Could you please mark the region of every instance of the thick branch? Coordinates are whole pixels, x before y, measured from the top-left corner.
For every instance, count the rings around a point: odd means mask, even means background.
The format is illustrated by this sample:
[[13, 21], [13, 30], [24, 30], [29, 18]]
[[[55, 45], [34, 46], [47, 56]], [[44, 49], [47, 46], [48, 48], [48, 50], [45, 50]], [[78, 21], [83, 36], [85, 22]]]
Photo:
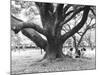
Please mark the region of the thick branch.
[[54, 27], [53, 26], [54, 30], [55, 36], [59, 38], [61, 34], [60, 32], [61, 28], [60, 26], [59, 28], [59, 24], [63, 21], [63, 13], [64, 15], [63, 10], [64, 4], [58, 4], [56, 8], [56, 10], [54, 14], [55, 17], [53, 18], [55, 18]]
[[21, 22], [16, 18], [11, 17], [11, 23], [12, 21], [11, 25], [11, 29], [17, 33], [23, 29], [26, 28], [32, 28], [38, 32], [44, 35], [46, 35], [46, 31], [38, 25], [33, 23]]
[[30, 28], [26, 28], [22, 30], [21, 30], [24, 35], [34, 42], [35, 42], [35, 44], [39, 47], [43, 49], [46, 47], [47, 43], [47, 41], [40, 36], [39, 33], [38, 33], [34, 30]]
[[88, 15], [90, 7], [86, 6], [84, 9], [83, 16], [81, 20], [77, 25], [78, 26], [76, 26], [71, 30], [63, 35], [62, 36], [61, 38], [63, 42], [70, 37], [80, 30], [83, 26], [87, 20]]
[[20, 29], [28, 28], [32, 28], [38, 32], [46, 36], [46, 30], [45, 30], [38, 25], [33, 23], [23, 23], [23, 27]]
[[58, 21], [61, 21], [63, 17], [63, 8], [64, 4], [58, 4], [56, 10], [56, 16]]
[[19, 26], [23, 24], [23, 21], [17, 18], [12, 15], [11, 16], [11, 29], [16, 33], [18, 33], [18, 30], [16, 28], [16, 26], [18, 29], [21, 27], [17, 27], [18, 25]]
[[[86, 8], [88, 6], [84, 6], [86, 7], [82, 8], [75, 10], [75, 11], [72, 15], [71, 17], [64, 21], [61, 25], [63, 25], [70, 21], [74, 16], [75, 18], [76, 13], [77, 14]], [[74, 11], [70, 11], [68, 14], [72, 13]]]

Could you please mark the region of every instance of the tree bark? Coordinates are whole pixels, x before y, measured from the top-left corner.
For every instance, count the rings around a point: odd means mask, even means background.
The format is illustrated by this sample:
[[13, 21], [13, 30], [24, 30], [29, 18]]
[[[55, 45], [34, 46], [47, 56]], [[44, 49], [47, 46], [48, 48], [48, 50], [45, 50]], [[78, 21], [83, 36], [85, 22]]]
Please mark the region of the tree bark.
[[[58, 44], [58, 41], [54, 42], [53, 41], [49, 41], [46, 47], [46, 51], [45, 49], [46, 53], [46, 56], [45, 54], [44, 59], [53, 60], [57, 58], [61, 58], [65, 57], [65, 56], [62, 51], [63, 44], [59, 42]], [[54, 39], [54, 41], [55, 41], [55, 40]]]
[[34, 42], [35, 42], [36, 45], [42, 49], [46, 50], [45, 49], [47, 44], [47, 41], [40, 36], [39, 33], [38, 33], [34, 30], [30, 28], [26, 28], [22, 30], [21, 30], [24, 35]]

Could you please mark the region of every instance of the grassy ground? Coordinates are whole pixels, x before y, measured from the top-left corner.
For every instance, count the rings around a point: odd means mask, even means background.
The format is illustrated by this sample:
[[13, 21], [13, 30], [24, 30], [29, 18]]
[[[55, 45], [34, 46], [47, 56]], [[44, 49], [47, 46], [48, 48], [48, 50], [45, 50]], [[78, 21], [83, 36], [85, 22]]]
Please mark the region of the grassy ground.
[[[44, 54], [45, 53], [41, 54], [40, 50], [35, 50], [27, 49], [29, 50], [21, 51], [15, 51], [17, 52], [12, 51], [12, 57], [11, 64], [12, 62], [11, 66], [12, 70], [11, 69], [13, 75], [14, 74], [21, 74], [30, 73], [28, 74], [32, 73], [45, 72], [63, 71], [71, 71], [80, 70], [84, 70], [95, 69], [95, 63], [96, 65], [95, 60], [95, 56], [92, 55], [94, 54], [90, 55], [93, 57], [87, 57], [75, 59], [66, 58], [65, 60], [57, 61], [51, 63], [43, 64], [45, 65], [38, 64], [38, 63], [37, 61], [41, 59], [42, 59], [42, 58]], [[91, 53], [89, 52], [88, 52], [86, 53]]]

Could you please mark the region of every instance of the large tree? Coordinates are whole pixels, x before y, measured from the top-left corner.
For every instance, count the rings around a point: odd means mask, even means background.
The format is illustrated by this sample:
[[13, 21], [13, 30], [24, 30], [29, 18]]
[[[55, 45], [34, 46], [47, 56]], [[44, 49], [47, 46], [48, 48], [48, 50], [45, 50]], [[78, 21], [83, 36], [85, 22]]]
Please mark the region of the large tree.
[[[34, 43], [35, 42], [38, 47], [43, 48], [46, 53], [44, 57], [44, 59], [51, 60], [58, 58], [60, 58], [65, 57], [65, 56], [62, 51], [62, 48], [64, 43], [68, 38], [72, 36], [82, 28], [87, 20], [89, 11], [95, 12], [94, 11], [92, 8], [93, 6], [76, 5], [68, 4], [59, 4], [47, 3], [35, 2], [36, 7], [38, 8], [42, 23], [43, 28], [38, 25], [33, 23], [34, 22], [29, 23], [31, 22], [24, 22], [21, 20], [20, 20], [12, 15], [11, 16], [11, 29], [16, 33], [18, 33], [20, 31], [27, 37], [31, 39]], [[81, 12], [83, 12], [82, 15], [82, 17], [79, 23], [75, 26], [69, 31], [62, 35], [61, 34], [62, 27], [73, 19], [75, 16], [76, 15]], [[40, 34], [44, 35], [47, 39], [48, 40], [46, 40], [39, 35]]]

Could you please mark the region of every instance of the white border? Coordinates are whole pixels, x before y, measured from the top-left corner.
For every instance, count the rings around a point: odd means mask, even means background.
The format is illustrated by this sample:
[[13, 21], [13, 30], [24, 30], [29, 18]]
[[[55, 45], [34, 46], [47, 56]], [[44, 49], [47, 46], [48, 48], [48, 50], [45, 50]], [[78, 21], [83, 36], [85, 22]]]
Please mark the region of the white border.
[[83, 4], [88, 5], [96, 5], [96, 0], [23, 0], [26, 1], [30, 1], [43, 2], [47, 2], [60, 3], [64, 3], [77, 4], [81, 4], [85, 5]]

